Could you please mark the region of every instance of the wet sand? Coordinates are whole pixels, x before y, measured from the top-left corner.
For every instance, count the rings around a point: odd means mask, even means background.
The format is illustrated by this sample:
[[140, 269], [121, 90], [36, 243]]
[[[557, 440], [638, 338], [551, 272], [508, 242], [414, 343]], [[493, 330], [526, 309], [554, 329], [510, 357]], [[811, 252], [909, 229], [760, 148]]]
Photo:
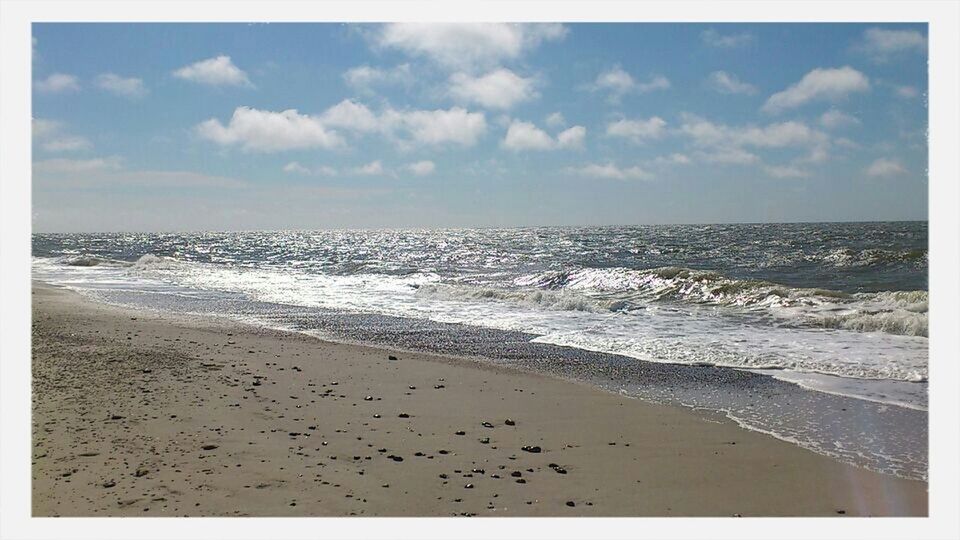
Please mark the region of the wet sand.
[[678, 407], [656, 405], [608, 393], [585, 385], [469, 360], [325, 342], [304, 335], [276, 332], [209, 319], [199, 320], [128, 310], [91, 302], [71, 292], [35, 283], [33, 290], [33, 516], [761, 516], [927, 515], [927, 483], [883, 475], [840, 463], [762, 434], [748, 431], [723, 418]]

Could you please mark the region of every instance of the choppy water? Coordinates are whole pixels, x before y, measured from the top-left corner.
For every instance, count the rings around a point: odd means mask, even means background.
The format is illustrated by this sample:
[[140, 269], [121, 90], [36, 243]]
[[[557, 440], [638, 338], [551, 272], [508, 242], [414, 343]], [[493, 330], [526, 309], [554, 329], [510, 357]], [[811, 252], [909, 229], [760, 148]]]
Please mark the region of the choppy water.
[[[356, 315], [357, 325], [337, 326], [340, 338], [360, 333], [362, 317], [381, 316], [397, 322], [394, 339], [430, 324], [457, 323], [482, 330], [476, 339], [501, 340], [504, 332], [515, 332], [529, 342], [671, 365], [716, 366], [763, 374], [829, 395], [920, 412], [926, 409], [927, 354], [927, 223], [918, 222], [883, 223], [718, 225], [455, 230], [311, 231], [163, 234], [38, 234], [33, 237], [34, 277], [79, 289], [109, 301], [230, 315], [303, 331], [322, 332], [326, 321]], [[410, 338], [414, 347], [444, 349]], [[925, 468], [926, 426], [920, 451]], [[497, 350], [494, 343], [474, 353]]]

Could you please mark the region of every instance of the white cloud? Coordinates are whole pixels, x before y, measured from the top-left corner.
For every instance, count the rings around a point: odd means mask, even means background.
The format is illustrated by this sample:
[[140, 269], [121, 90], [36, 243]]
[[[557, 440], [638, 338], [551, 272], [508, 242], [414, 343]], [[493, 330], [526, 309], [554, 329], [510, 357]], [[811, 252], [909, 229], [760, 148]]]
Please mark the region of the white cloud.
[[505, 148], [512, 151], [570, 149], [581, 148], [586, 135], [586, 128], [582, 126], [574, 126], [559, 133], [556, 139], [530, 122], [515, 120], [510, 124], [504, 139], [501, 144]]
[[873, 177], [884, 177], [901, 175], [907, 172], [905, 168], [896, 160], [884, 158], [880, 158], [871, 163], [865, 170], [866, 174]]
[[147, 90], [143, 83], [142, 79], [133, 77], [127, 78], [122, 77], [113, 73], [105, 73], [99, 75], [96, 79], [96, 85], [100, 88], [119, 96], [132, 99], [141, 98], [147, 94]]
[[580, 167], [569, 167], [564, 170], [568, 173], [586, 177], [603, 178], [623, 180], [630, 179], [649, 179], [653, 177], [650, 173], [637, 166], [621, 168], [612, 163], [600, 164], [591, 163]]
[[905, 85], [903, 86], [895, 86], [895, 92], [898, 97], [906, 99], [911, 99], [915, 98], [919, 96], [919, 91], [916, 87], [912, 86]]
[[831, 109], [823, 113], [820, 117], [819, 121], [822, 126], [829, 129], [836, 129], [860, 124], [860, 120], [851, 115], [845, 113], [832, 107]]
[[680, 133], [689, 137], [699, 146], [715, 147], [748, 146], [765, 148], [807, 147], [826, 144], [830, 139], [825, 133], [811, 128], [804, 123], [793, 121], [769, 124], [765, 126], [729, 126], [715, 123], [693, 116], [688, 115], [680, 128]]
[[911, 52], [925, 52], [927, 47], [927, 39], [922, 33], [916, 30], [894, 30], [875, 27], [865, 31], [860, 42], [854, 46], [855, 50], [868, 56], [876, 62], [885, 62], [893, 56]]
[[320, 166], [313, 168], [309, 168], [300, 164], [299, 162], [294, 161], [285, 165], [282, 169], [285, 173], [292, 174], [322, 176], [337, 176], [337, 170], [328, 166]]
[[754, 36], [748, 33], [726, 34], [722, 34], [714, 29], [708, 29], [701, 33], [701, 38], [704, 43], [712, 47], [721, 48], [735, 48], [744, 46], [753, 42]]
[[385, 171], [380, 160], [376, 160], [366, 164], [352, 169], [353, 174], [368, 176], [381, 176], [385, 174]]
[[462, 72], [450, 76], [450, 95], [456, 99], [463, 102], [476, 103], [487, 108], [507, 110], [519, 103], [532, 100], [540, 96], [535, 90], [535, 82], [533, 78], [524, 78], [505, 68], [499, 68], [477, 78]]
[[693, 161], [687, 155], [680, 153], [675, 153], [665, 156], [659, 156], [653, 160], [653, 163], [659, 165], [684, 165], [689, 164]]
[[187, 171], [126, 170], [121, 166], [120, 157], [112, 157], [83, 160], [51, 159], [33, 163], [34, 185], [42, 189], [56, 188], [62, 190], [111, 187], [136, 187], [146, 189], [168, 189], [172, 188], [185, 189], [201, 187], [216, 188], [238, 188], [248, 186], [247, 182], [233, 178], [208, 175]]
[[381, 47], [396, 49], [415, 57], [425, 57], [444, 67], [473, 71], [477, 69], [490, 68], [503, 61], [516, 59], [543, 42], [562, 39], [568, 30], [560, 24], [467, 23], [393, 23], [380, 26], [374, 36], [375, 43]]
[[84, 137], [69, 134], [65, 132], [63, 124], [57, 121], [44, 119], [32, 119], [32, 134], [33, 138], [40, 146], [44, 150], [48, 152], [70, 152], [86, 150], [92, 148], [92, 143]]
[[616, 104], [625, 95], [629, 93], [645, 93], [657, 90], [664, 90], [670, 88], [671, 84], [667, 78], [661, 75], [656, 75], [646, 82], [638, 82], [627, 72], [618, 66], [614, 66], [610, 70], [600, 73], [590, 88], [591, 90], [608, 92], [608, 100]]
[[245, 72], [232, 63], [231, 56], [221, 55], [188, 65], [174, 71], [173, 75], [178, 78], [202, 84], [213, 86], [252, 86]]
[[833, 139], [833, 143], [837, 146], [850, 149], [858, 149], [862, 146], [848, 138], [841, 137]]
[[45, 79], [39, 81], [35, 81], [34, 88], [39, 92], [52, 94], [57, 93], [63, 93], [76, 92], [80, 90], [80, 85], [76, 76], [60, 73], [55, 73], [50, 75]]
[[398, 132], [406, 136], [398, 141], [403, 145], [413, 144], [428, 145], [457, 144], [463, 146], [473, 146], [486, 131], [486, 119], [483, 113], [470, 112], [462, 108], [454, 107], [447, 110], [418, 110], [400, 111], [388, 109], [380, 117], [385, 131], [395, 137]]
[[409, 64], [402, 64], [390, 69], [385, 69], [362, 65], [350, 69], [343, 74], [344, 81], [354, 89], [366, 94], [374, 94], [374, 86], [396, 84], [407, 85], [412, 84], [414, 78], [410, 68]]
[[83, 137], [68, 135], [43, 141], [41, 145], [43, 149], [49, 152], [69, 152], [87, 150], [93, 147], [90, 141]]
[[485, 134], [487, 126], [484, 114], [457, 107], [445, 110], [399, 110], [387, 108], [378, 115], [361, 103], [346, 99], [317, 116], [303, 115], [294, 110], [276, 112], [240, 107], [236, 109], [228, 125], [224, 126], [216, 119], [210, 119], [196, 126], [196, 133], [201, 137], [224, 146], [238, 145], [248, 151], [271, 152], [299, 149], [316, 148], [332, 149], [344, 146], [345, 140], [335, 128], [359, 134], [379, 134], [393, 141], [403, 149], [418, 145], [440, 145], [448, 143], [471, 147]]
[[381, 129], [380, 121], [377, 116], [364, 105], [352, 100], [344, 100], [329, 108], [319, 117], [323, 125], [337, 128], [341, 128], [364, 133], [375, 132]]
[[300, 114], [294, 109], [278, 112], [266, 111], [244, 107], [237, 107], [234, 112], [228, 125], [224, 126], [216, 119], [209, 119], [196, 126], [195, 131], [200, 137], [214, 142], [222, 146], [240, 145], [244, 150], [259, 152], [274, 152], [297, 149], [319, 148], [330, 149], [342, 146], [344, 141], [336, 132], [328, 129], [319, 118]]
[[809, 72], [798, 82], [784, 90], [773, 95], [767, 100], [762, 109], [764, 112], [777, 113], [789, 109], [798, 107], [815, 100], [837, 100], [843, 98], [852, 93], [864, 92], [870, 89], [869, 79], [862, 73], [848, 66], [838, 68], [817, 68]]
[[82, 160], [77, 160], [58, 158], [39, 161], [33, 163], [33, 172], [56, 173], [71, 173], [84, 172], [98, 170], [115, 170], [120, 168], [120, 160], [117, 156], [107, 158], [98, 158]]
[[510, 125], [506, 135], [502, 143], [503, 147], [514, 151], [529, 150], [549, 150], [554, 148], [555, 142], [551, 136], [531, 123], [515, 120]]
[[53, 135], [61, 131], [63, 124], [60, 122], [54, 120], [35, 118], [32, 121], [32, 136], [36, 138], [45, 138]]
[[416, 162], [407, 164], [404, 168], [417, 176], [426, 176], [432, 174], [435, 170], [435, 163], [428, 160], [423, 160]]
[[727, 94], [741, 94], [752, 95], [757, 92], [757, 88], [751, 84], [740, 81], [735, 75], [722, 71], [715, 71], [709, 75], [708, 80], [709, 85], [716, 91]]
[[558, 111], [559, 112], [554, 112], [548, 115], [545, 119], [546, 124], [550, 127], [557, 128], [565, 125], [566, 121], [562, 113]]
[[697, 153], [698, 159], [712, 163], [726, 164], [745, 165], [758, 163], [762, 160], [757, 155], [741, 148], [735, 147], [722, 147], [709, 151]]
[[557, 148], [582, 148], [586, 133], [586, 128], [578, 125], [567, 129], [561, 132], [557, 136]]
[[306, 175], [311, 174], [311, 170], [303, 166], [298, 162], [294, 161], [289, 163], [284, 166], [282, 170], [287, 173], [292, 173]]
[[811, 176], [808, 172], [792, 166], [767, 166], [763, 168], [767, 174], [775, 178], [801, 178]]
[[636, 143], [639, 143], [646, 139], [655, 139], [660, 137], [665, 133], [665, 129], [667, 122], [655, 116], [648, 119], [640, 119], [636, 120], [622, 119], [615, 122], [608, 123], [606, 129], [606, 134], [610, 136], [627, 138]]

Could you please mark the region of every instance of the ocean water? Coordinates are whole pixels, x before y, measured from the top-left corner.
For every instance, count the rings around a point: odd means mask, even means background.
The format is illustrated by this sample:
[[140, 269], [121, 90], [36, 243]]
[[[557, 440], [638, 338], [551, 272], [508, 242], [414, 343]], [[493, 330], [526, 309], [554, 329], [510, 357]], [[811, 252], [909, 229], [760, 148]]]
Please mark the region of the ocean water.
[[[33, 277], [73, 288], [103, 301], [191, 313], [210, 313], [335, 339], [372, 341], [522, 363], [525, 367], [590, 380], [617, 392], [722, 411], [745, 425], [847, 461], [904, 476], [925, 477], [928, 356], [927, 319], [927, 225], [924, 221], [877, 223], [763, 224], [432, 230], [320, 231], [148, 234], [37, 234], [33, 236]], [[853, 421], [838, 420], [831, 410], [860, 410], [859, 421], [872, 423], [868, 438]], [[652, 385], [638, 366], [653, 366], [671, 375]], [[777, 395], [802, 400], [809, 411], [796, 416]], [[758, 405], [757, 389], [767, 389]]]

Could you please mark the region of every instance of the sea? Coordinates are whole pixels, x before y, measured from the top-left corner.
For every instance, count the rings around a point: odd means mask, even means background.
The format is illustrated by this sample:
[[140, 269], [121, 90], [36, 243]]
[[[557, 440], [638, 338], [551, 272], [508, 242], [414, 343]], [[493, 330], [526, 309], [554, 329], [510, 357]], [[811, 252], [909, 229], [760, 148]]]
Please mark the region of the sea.
[[876, 222], [503, 228], [499, 229], [274, 231], [169, 233], [33, 234], [33, 278], [69, 288], [100, 302], [196, 316], [216, 316], [276, 329], [307, 333], [325, 339], [473, 357], [485, 361], [575, 380], [638, 399], [682, 405], [728, 417], [743, 426], [851, 464], [907, 478], [927, 478], [928, 282], [928, 222]]

